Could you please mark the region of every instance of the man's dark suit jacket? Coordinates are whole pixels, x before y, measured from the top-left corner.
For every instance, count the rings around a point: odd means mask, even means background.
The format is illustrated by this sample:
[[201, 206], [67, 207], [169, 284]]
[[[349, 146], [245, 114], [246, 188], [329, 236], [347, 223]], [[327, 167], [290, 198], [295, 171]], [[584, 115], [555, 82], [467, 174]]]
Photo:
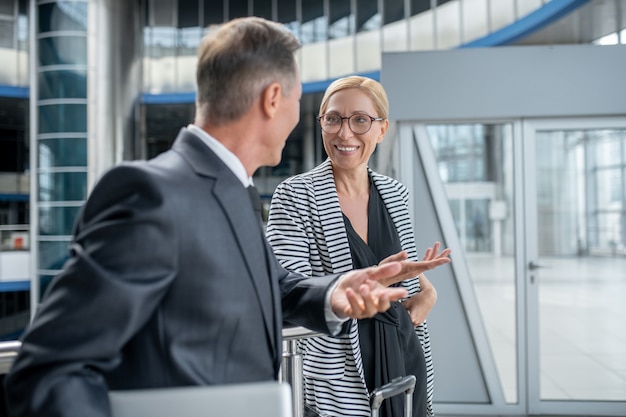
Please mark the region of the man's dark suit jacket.
[[308, 278], [288, 272], [279, 265], [266, 242], [246, 189], [229, 169], [197, 136], [183, 129], [170, 150], [150, 161], [122, 163], [104, 175], [92, 192], [78, 219], [70, 257], [63, 270], [52, 283], [23, 341], [22, 349], [5, 383], [10, 414], [16, 416], [109, 416], [107, 390], [233, 383], [276, 379], [280, 364], [282, 321], [328, 333], [324, 315], [324, 300], [327, 287], [337, 276]]

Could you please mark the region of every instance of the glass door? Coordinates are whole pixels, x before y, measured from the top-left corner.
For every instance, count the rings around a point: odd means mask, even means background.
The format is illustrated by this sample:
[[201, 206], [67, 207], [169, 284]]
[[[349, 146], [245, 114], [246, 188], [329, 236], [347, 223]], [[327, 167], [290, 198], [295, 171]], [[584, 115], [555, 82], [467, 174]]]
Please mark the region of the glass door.
[[528, 406], [530, 414], [549, 414], [626, 416], [626, 274], [626, 118], [588, 119], [534, 120], [523, 122], [524, 187], [524, 226], [526, 230], [526, 297], [528, 317]]

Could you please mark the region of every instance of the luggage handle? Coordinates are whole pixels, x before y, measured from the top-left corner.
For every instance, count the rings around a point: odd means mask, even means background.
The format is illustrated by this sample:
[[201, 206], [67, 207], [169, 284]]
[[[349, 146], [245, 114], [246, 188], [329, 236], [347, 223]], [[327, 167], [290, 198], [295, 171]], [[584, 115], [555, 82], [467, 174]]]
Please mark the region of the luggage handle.
[[412, 395], [414, 391], [416, 382], [416, 377], [413, 375], [409, 375], [402, 377], [398, 377], [386, 384], [378, 388], [374, 389], [370, 395], [370, 403], [373, 417], [378, 416], [378, 410], [384, 400], [404, 392], [406, 397], [405, 404], [405, 411], [409, 412], [412, 407]]

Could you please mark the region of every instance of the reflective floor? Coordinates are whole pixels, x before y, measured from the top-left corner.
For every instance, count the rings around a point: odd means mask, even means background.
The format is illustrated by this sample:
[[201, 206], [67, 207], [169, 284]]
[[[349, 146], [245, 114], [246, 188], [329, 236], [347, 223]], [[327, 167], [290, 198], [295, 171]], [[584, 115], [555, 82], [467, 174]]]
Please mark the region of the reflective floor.
[[[538, 310], [535, 314], [539, 322], [538, 341], [528, 340], [531, 359], [533, 347], [538, 352], [540, 396], [542, 400], [626, 401], [626, 256], [547, 258], [540, 260], [546, 266], [538, 271]], [[516, 338], [514, 270], [512, 258], [501, 257], [485, 254], [468, 254], [468, 262], [474, 284], [475, 292], [503, 386], [507, 402], [517, 402], [516, 375]]]

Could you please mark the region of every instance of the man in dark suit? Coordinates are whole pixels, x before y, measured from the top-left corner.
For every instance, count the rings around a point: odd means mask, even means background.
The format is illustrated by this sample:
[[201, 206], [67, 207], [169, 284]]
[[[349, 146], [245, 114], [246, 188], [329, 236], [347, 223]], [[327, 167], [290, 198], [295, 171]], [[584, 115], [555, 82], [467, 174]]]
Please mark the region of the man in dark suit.
[[379, 281], [392, 282], [407, 277], [402, 265], [397, 262], [336, 276], [309, 278], [291, 273], [280, 267], [267, 244], [247, 190], [254, 172], [261, 166], [278, 164], [287, 137], [298, 121], [301, 87], [294, 53], [300, 45], [282, 26], [256, 17], [234, 20], [209, 33], [199, 49], [196, 123], [183, 129], [170, 150], [152, 160], [122, 163], [105, 174], [96, 185], [78, 218], [69, 261], [50, 285], [35, 318], [24, 337], [22, 348], [6, 380], [7, 405], [11, 416], [109, 416], [108, 390], [236, 383], [277, 379], [281, 355], [281, 330], [284, 322], [331, 334], [341, 334], [348, 318], [369, 317], [388, 308], [391, 302], [407, 295], [404, 289], [384, 287]]

